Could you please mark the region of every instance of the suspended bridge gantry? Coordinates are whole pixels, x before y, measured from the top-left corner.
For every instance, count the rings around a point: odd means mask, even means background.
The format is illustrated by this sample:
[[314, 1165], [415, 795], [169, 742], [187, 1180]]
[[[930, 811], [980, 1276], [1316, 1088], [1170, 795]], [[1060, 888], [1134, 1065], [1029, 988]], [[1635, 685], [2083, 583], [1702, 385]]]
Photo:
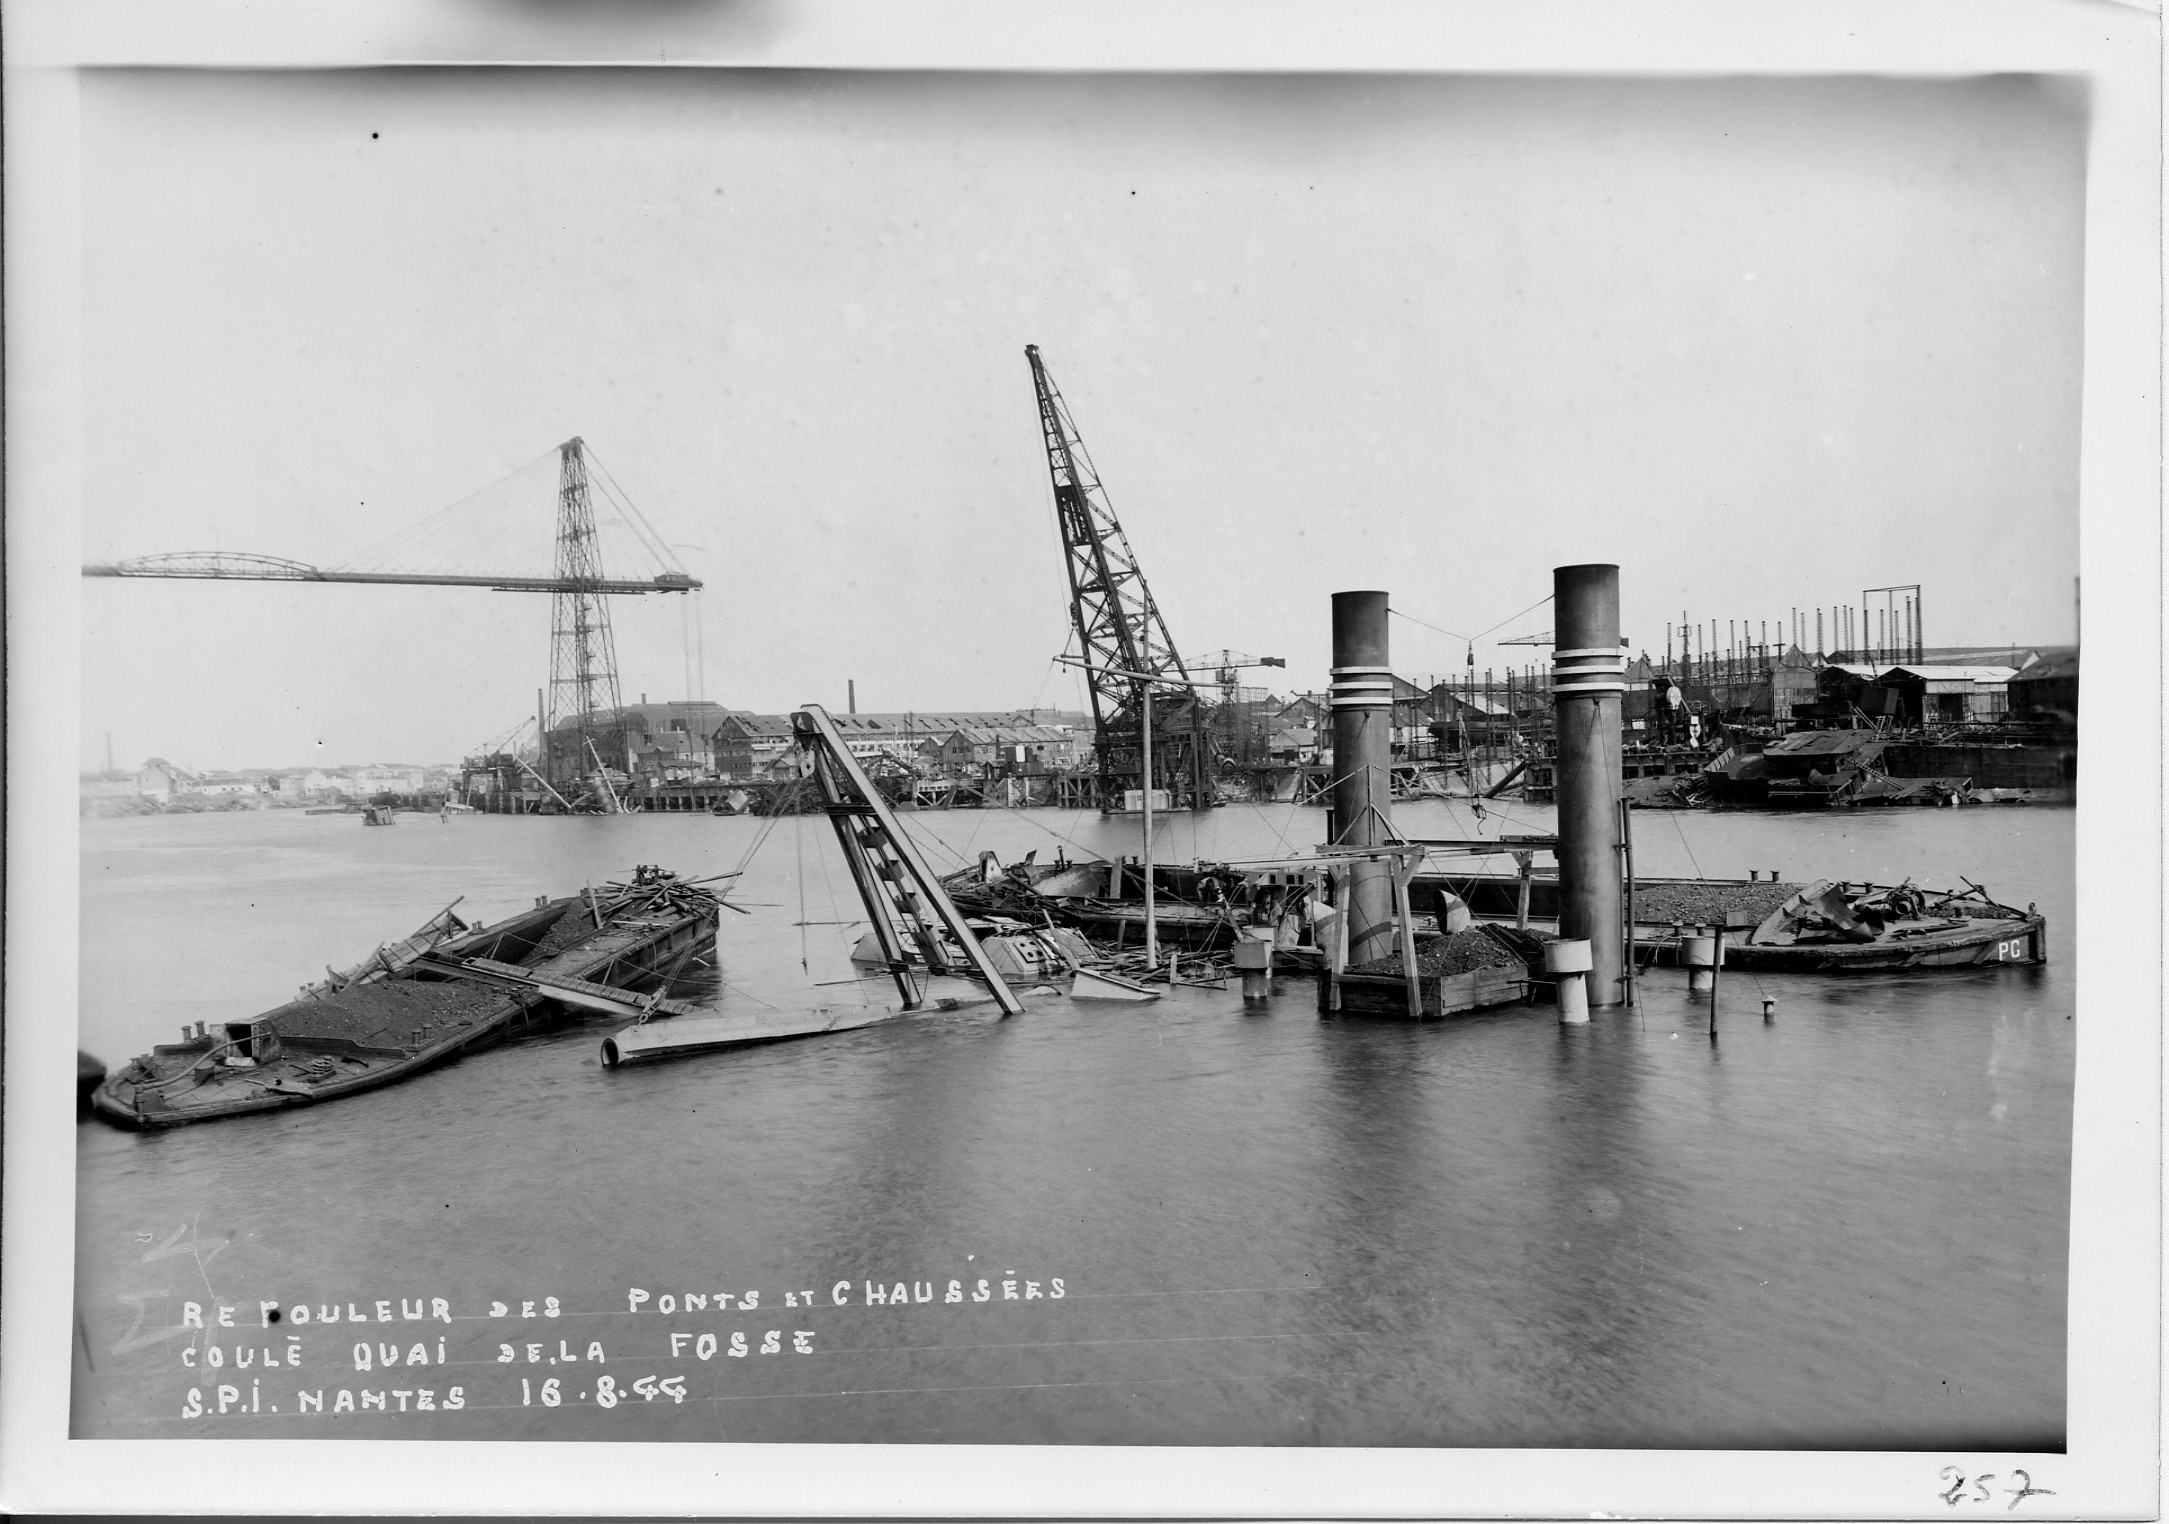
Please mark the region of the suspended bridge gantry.
[[[198, 551], [157, 554], [83, 567], [85, 577], [340, 584], [475, 587], [504, 592], [549, 594], [553, 598], [549, 696], [538, 719], [543, 763], [555, 783], [584, 777], [593, 761], [599, 796], [614, 800], [597, 740], [616, 723], [621, 704], [611, 623], [605, 598], [700, 591], [704, 584], [673, 564], [648, 579], [605, 576], [600, 563], [587, 451], [578, 436], [558, 446], [554, 565], [549, 575], [345, 567], [323, 568], [287, 558], [246, 552]], [[495, 489], [485, 489], [357, 560], [413, 549], [410, 543], [443, 533], [442, 521]], [[663, 563], [674, 558], [604, 471], [602, 490], [641, 532], [649, 552]], [[562, 729], [562, 745], [552, 742]]]
[[587, 592], [609, 596], [698, 591], [705, 584], [685, 573], [663, 573], [646, 580], [630, 579], [361, 572], [326, 569], [276, 557], [237, 552], [176, 552], [84, 566], [84, 577], [153, 578], [485, 587], [497, 591], [535, 593]]

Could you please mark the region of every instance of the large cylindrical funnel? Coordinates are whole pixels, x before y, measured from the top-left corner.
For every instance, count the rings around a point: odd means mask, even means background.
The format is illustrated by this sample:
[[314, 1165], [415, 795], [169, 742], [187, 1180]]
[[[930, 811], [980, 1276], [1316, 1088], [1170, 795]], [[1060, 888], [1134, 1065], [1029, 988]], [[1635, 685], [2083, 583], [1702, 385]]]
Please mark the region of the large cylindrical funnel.
[[1555, 568], [1554, 688], [1556, 751], [1556, 789], [1561, 937], [1589, 941], [1592, 958], [1587, 995], [1592, 1006], [1610, 1006], [1623, 1001], [1623, 886], [1616, 831], [1621, 784], [1621, 701], [1625, 683], [1619, 632], [1619, 579], [1616, 565], [1582, 565]]
[[[1333, 845], [1382, 845], [1390, 838], [1392, 687], [1388, 648], [1388, 594], [1382, 591], [1351, 591], [1332, 594], [1332, 665], [1329, 692], [1334, 734]], [[1392, 868], [1383, 860], [1359, 860], [1352, 865], [1348, 910], [1349, 963], [1358, 964], [1389, 954], [1395, 942]]]

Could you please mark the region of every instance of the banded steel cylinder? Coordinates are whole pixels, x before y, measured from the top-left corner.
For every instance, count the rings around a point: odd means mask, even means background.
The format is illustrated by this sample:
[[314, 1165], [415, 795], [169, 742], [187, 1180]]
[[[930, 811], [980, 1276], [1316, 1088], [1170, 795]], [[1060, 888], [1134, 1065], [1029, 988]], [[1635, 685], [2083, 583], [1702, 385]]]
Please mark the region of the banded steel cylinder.
[[1696, 927], [1694, 936], [1682, 938], [1680, 944], [1681, 963], [1689, 969], [1688, 989], [1690, 993], [1707, 994], [1713, 986], [1717, 938], [1702, 935], [1702, 927]]
[[[1376, 846], [1388, 841], [1391, 807], [1392, 680], [1388, 647], [1388, 593], [1381, 591], [1351, 591], [1332, 594], [1332, 663], [1329, 702], [1333, 715], [1335, 845]], [[1388, 955], [1395, 947], [1393, 869], [1385, 860], [1358, 860], [1352, 863], [1348, 904], [1348, 959], [1351, 966]]]
[[1239, 974], [1243, 1001], [1246, 1007], [1267, 1004], [1271, 993], [1273, 945], [1269, 942], [1247, 935], [1238, 938], [1232, 949], [1233, 966]]
[[1560, 939], [1545, 943], [1543, 951], [1544, 968], [1557, 977], [1556, 998], [1560, 1024], [1586, 1024], [1588, 1020], [1587, 977], [1592, 964], [1593, 951], [1587, 941]]
[[1622, 774], [1621, 703], [1626, 681], [1619, 637], [1619, 573], [1615, 564], [1557, 567], [1554, 574], [1555, 638], [1553, 677], [1560, 912], [1559, 936], [1589, 941], [1593, 953], [1587, 996], [1594, 1007], [1618, 1005], [1623, 1000], [1623, 887], [1616, 835]]

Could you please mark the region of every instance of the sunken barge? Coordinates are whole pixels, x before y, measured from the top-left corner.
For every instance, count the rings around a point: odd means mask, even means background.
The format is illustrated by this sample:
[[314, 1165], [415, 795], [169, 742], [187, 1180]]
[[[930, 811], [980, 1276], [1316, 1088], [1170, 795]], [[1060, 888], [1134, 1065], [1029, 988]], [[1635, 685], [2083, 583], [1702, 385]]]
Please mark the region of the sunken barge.
[[176, 1043], [158, 1045], [105, 1078], [90, 1097], [96, 1114], [125, 1129], [158, 1129], [333, 1100], [394, 1084], [515, 1036], [551, 1027], [585, 1013], [627, 1016], [686, 1013], [661, 993], [691, 959], [713, 946], [722, 901], [714, 891], [645, 865], [628, 882], [538, 903], [494, 925], [468, 924], [448, 907], [412, 934], [259, 1015], [224, 1023], [198, 1023]]
[[[1913, 882], [1782, 882], [1774, 870], [1767, 879], [1641, 879], [1633, 887], [1634, 956], [1639, 964], [1678, 965], [1697, 936], [1720, 935], [1727, 967], [1752, 971], [1828, 974], [2047, 963], [2049, 928], [2036, 907], [2004, 905], [1967, 879], [1960, 890], [1925, 889]], [[1317, 966], [1318, 953], [1306, 944], [1329, 899], [1322, 873], [1200, 863], [1155, 866], [1156, 923], [1161, 944], [1191, 952], [1219, 951], [1259, 935], [1273, 941], [1283, 967]], [[1135, 862], [1025, 860], [1002, 867], [986, 852], [978, 863], [944, 880], [955, 901], [969, 912], [1072, 927], [1117, 950], [1142, 940], [1141, 880]], [[1416, 871], [1407, 887], [1411, 915], [1440, 931], [1473, 918], [1526, 932], [1534, 924], [1557, 924], [1565, 899], [1557, 872], [1536, 872], [1532, 859], [1553, 849], [1554, 838], [1534, 836], [1487, 842], [1429, 845], [1517, 860], [1521, 873]]]
[[[1958, 892], [1922, 888], [1909, 879], [1895, 885], [1861, 881], [1779, 882], [1775, 872], [1767, 879], [1650, 879], [1635, 884], [1631, 915], [1638, 964], [1679, 966], [1688, 943], [1698, 936], [1722, 935], [1724, 965], [1745, 971], [1824, 974], [2047, 963], [2047, 920], [2033, 904], [2022, 908], [2000, 903], [1970, 881]], [[1556, 877], [1532, 877], [1525, 882], [1499, 875], [1424, 875], [1416, 877], [1410, 892], [1419, 912], [1429, 897], [1459, 898], [1481, 919], [1557, 920], [1562, 890]]]

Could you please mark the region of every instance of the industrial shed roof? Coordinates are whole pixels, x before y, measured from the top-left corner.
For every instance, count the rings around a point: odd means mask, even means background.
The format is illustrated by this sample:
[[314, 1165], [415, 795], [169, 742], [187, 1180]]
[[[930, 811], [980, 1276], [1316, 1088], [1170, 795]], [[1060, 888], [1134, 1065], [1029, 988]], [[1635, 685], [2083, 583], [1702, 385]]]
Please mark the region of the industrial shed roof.
[[2043, 655], [2017, 672], [2012, 678], [2012, 682], [2029, 682], [2074, 677], [2079, 674], [2079, 651], [2073, 650]]
[[2007, 683], [2015, 674], [2015, 670], [2006, 666], [1967, 666], [1919, 665], [1915, 666], [1896, 666], [1885, 670], [1880, 677], [1885, 680], [1894, 677], [1907, 677], [1931, 683], [1946, 682], [1950, 683], [1965, 682], [1977, 685]]

